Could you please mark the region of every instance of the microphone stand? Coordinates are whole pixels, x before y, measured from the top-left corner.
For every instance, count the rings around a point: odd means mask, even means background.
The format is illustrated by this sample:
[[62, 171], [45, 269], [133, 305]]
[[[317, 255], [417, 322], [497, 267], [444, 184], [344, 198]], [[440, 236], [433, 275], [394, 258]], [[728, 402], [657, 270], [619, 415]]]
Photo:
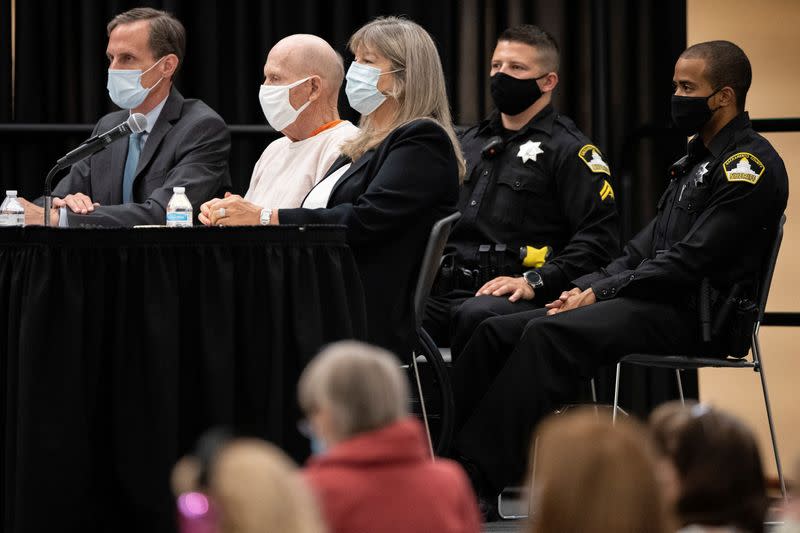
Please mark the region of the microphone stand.
[[51, 220], [52, 198], [51, 194], [52, 194], [51, 184], [53, 179], [57, 174], [63, 168], [60, 164], [56, 164], [48, 173], [45, 181], [44, 190], [44, 227], [50, 227]]
[[128, 120], [109, 131], [92, 137], [57, 161], [55, 166], [48, 173], [45, 181], [44, 192], [44, 225], [49, 228], [51, 220], [52, 198], [52, 180], [59, 171], [103, 149], [115, 140], [129, 135], [133, 133], [140, 133], [147, 128], [147, 120], [144, 115], [136, 113], [129, 116]]

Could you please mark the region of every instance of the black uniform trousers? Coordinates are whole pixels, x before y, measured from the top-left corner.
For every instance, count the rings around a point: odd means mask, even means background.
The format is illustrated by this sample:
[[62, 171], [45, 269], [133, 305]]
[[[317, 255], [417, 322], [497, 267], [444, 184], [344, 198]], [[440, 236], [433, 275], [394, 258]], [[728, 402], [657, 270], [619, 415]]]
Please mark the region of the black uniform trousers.
[[507, 296], [491, 296], [487, 295], [475, 296], [475, 291], [456, 289], [442, 295], [430, 297], [427, 302], [423, 326], [426, 331], [438, 346], [450, 347], [453, 360], [459, 357], [476, 328], [487, 318], [537, 309], [542, 307], [533, 301], [522, 300], [515, 302], [510, 302]]
[[456, 409], [456, 439], [454, 445], [454, 456], [464, 458], [480, 470], [493, 493], [523, 480], [533, 428], [546, 415], [578, 398], [597, 369], [614, 363], [629, 353], [680, 354], [695, 353], [698, 348], [699, 322], [697, 312], [681, 305], [622, 297], [598, 302], [585, 307], [548, 317], [543, 309], [490, 318], [482, 322], [455, 363], [453, 381]]

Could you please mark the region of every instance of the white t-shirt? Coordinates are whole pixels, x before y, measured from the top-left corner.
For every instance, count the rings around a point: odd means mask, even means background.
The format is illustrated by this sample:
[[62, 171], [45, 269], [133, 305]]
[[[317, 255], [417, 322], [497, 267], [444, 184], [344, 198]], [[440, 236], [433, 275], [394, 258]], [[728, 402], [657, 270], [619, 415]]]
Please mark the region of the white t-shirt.
[[340, 146], [359, 132], [358, 128], [346, 120], [307, 139], [293, 142], [285, 136], [272, 142], [268, 145], [255, 165], [248, 190], [244, 198], [257, 205], [267, 208], [298, 208], [306, 195], [323, 176], [340, 154]]

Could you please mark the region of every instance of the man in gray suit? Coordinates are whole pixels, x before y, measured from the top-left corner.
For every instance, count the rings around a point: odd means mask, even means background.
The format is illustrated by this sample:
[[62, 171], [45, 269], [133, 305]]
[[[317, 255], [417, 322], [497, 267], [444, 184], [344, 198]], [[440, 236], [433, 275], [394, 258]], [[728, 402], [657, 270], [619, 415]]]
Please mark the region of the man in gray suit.
[[[173, 79], [183, 61], [185, 46], [185, 31], [181, 23], [168, 13], [149, 8], [136, 8], [116, 16], [107, 26], [109, 39], [106, 53], [109, 60], [108, 91], [113, 102], [122, 109], [102, 117], [95, 127], [92, 135], [105, 132], [126, 120], [131, 113], [143, 113], [149, 125], [145, 131], [114, 142], [106, 149], [72, 166], [70, 172], [55, 188], [51, 224], [66, 227], [107, 227], [165, 223], [166, 210], [174, 186], [183, 186], [190, 201], [196, 209], [222, 188], [230, 186], [228, 163], [230, 136], [224, 121], [202, 101], [184, 98], [173, 86]], [[25, 201], [26, 224], [42, 224], [43, 209]]]

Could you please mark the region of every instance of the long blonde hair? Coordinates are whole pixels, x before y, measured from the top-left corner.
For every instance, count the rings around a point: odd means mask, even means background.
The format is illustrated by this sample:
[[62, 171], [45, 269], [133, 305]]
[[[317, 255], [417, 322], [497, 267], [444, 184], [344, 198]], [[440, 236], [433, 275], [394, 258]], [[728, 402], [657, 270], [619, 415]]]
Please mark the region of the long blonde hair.
[[265, 533], [269, 532], [322, 533], [326, 531], [317, 503], [293, 462], [280, 450], [271, 444], [254, 439], [239, 439], [224, 447], [215, 461], [211, 474], [210, 487], [212, 495], [219, 506], [220, 531], [224, 533]]
[[438, 123], [447, 133], [451, 140], [458, 164], [460, 181], [466, 172], [464, 159], [453, 127], [441, 61], [434, 43], [427, 31], [419, 25], [404, 18], [391, 16], [377, 18], [357, 30], [349, 40], [348, 46], [353, 53], [362, 46], [387, 58], [391, 64], [391, 70], [398, 70], [394, 74], [394, 90], [387, 96], [396, 100], [399, 105], [389, 128], [379, 130], [374, 126], [370, 115], [362, 116], [360, 123], [361, 133], [342, 146], [342, 153], [354, 161], [358, 159], [366, 152], [381, 143], [392, 130], [415, 119], [428, 118]]
[[528, 529], [529, 533], [547, 533], [555, 531], [566, 533], [632, 533], [646, 531], [653, 533], [667, 533], [675, 529], [656, 474], [656, 455], [650, 437], [639, 423], [623, 418], [614, 427], [609, 417], [588, 408], [579, 408], [562, 415], [552, 416], [541, 424], [531, 450], [531, 462], [535, 467], [532, 491], [533, 518]]

